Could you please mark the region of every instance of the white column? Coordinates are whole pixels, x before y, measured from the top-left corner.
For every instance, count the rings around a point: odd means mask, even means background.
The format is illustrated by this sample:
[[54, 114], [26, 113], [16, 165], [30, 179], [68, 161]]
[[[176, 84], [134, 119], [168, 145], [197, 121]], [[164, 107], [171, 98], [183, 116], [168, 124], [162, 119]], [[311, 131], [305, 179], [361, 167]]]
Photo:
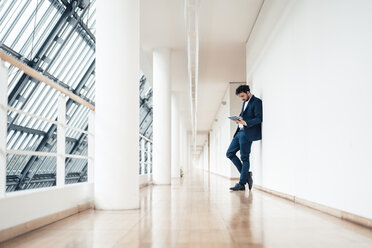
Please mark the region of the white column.
[[187, 164], [185, 170], [185, 171], [189, 171], [189, 170], [192, 166], [193, 160], [192, 149], [191, 144], [192, 146], [192, 131], [189, 133], [188, 131], [187, 136], [187, 153], [188, 155], [187, 160]]
[[88, 120], [88, 133], [89, 131], [88, 138], [88, 168], [87, 173], [88, 177], [87, 180], [89, 183], [93, 183], [94, 181], [94, 171], [95, 151], [95, 134], [94, 136], [95, 128], [95, 113], [94, 111], [90, 111], [89, 113]]
[[211, 141], [210, 136], [210, 132], [208, 132], [208, 142], [207, 140], [208, 144], [207, 146], [208, 148], [207, 162], [208, 161], [207, 167], [207, 171], [210, 172], [210, 161], [211, 153], [210, 149], [211, 149], [210, 139]]
[[[187, 154], [186, 156], [187, 149], [186, 151], [186, 146], [185, 142], [186, 142], [185, 134], [186, 130], [185, 123], [181, 122], [181, 145], [180, 149], [181, 163], [181, 167], [184, 173], [185, 169], [186, 161]], [[185, 118], [181, 119], [184, 120], [184, 119]]]
[[3, 198], [5, 196], [6, 188], [6, 151], [7, 129], [7, 114], [8, 96], [7, 98], [8, 90], [8, 71], [4, 64], [4, 62], [0, 59], [0, 198]]
[[179, 163], [180, 169], [183, 169], [184, 163], [184, 153], [183, 136], [183, 120], [180, 116], [179, 134]]
[[60, 95], [58, 99], [58, 112], [57, 139], [57, 158], [56, 179], [56, 185], [57, 187], [61, 187], [65, 185], [65, 143], [66, 137], [65, 139], [66, 129], [65, 127], [66, 123], [66, 98], [64, 95]]
[[139, 51], [140, 47], [139, 32], [139, 0], [127, 0], [123, 1], [117, 0], [97, 0], [96, 59], [96, 101], [95, 136], [95, 208], [100, 209], [132, 209], [139, 208], [139, 98]]
[[172, 167], [171, 171], [172, 173], [172, 177], [179, 178], [180, 176], [180, 159], [179, 155], [180, 143], [180, 122], [178, 112], [177, 98], [175, 94], [172, 94], [171, 100], [172, 98], [171, 113], [172, 113], [171, 120], [172, 127], [171, 131], [172, 135], [171, 141], [171, 161]]
[[171, 107], [170, 84], [170, 49], [164, 48], [156, 49], [153, 54], [153, 180], [154, 184], [170, 184], [171, 180]]

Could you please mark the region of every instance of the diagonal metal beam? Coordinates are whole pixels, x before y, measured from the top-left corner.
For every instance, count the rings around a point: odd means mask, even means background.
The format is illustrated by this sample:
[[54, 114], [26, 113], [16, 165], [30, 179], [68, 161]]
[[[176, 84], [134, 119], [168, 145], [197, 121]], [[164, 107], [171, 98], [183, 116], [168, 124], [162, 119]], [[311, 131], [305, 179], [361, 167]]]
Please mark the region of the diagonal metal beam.
[[0, 43], [0, 48], [2, 49], [13, 56], [14, 57], [23, 62], [27, 64], [30, 64], [30, 60], [29, 60], [19, 53], [15, 51], [9, 47], [2, 43], [1, 45]]
[[[42, 60], [41, 59], [45, 54], [49, 48], [52, 44], [58, 34], [62, 29], [67, 22], [67, 20], [74, 12], [76, 8], [77, 4], [74, 0], [70, 5], [68, 5], [56, 24], [38, 51], [33, 59], [26, 64], [35, 69], [38, 68]], [[21, 77], [16, 84], [14, 88], [10, 93], [8, 99], [8, 105], [13, 106], [18, 96], [22, 91], [25, 87], [30, 78], [27, 74], [23, 73]], [[29, 161], [26, 166], [22, 171], [20, 175], [20, 179], [16, 187], [16, 190], [19, 189], [21, 184], [25, 178], [31, 166], [30, 161], [34, 162], [36, 158], [34, 155]], [[47, 133], [48, 137], [52, 135], [54, 131], [53, 132]], [[15, 117], [9, 125], [10, 126], [16, 119]], [[45, 140], [44, 144], [45, 146], [46, 140], [45, 139], [47, 136], [44, 136], [43, 141]], [[27, 103], [27, 99], [22, 105], [22, 107]], [[38, 150], [42, 148], [39, 143]]]
[[82, 182], [83, 178], [86, 176], [87, 172], [88, 163], [86, 163], [83, 169], [80, 174], [80, 176], [78, 180], [78, 182]]
[[[72, 15], [76, 8], [76, 2], [74, 2], [68, 6], [47, 38], [36, 54], [32, 61], [29, 61], [28, 66], [29, 66], [35, 69], [39, 67], [43, 57], [49, 48], [52, 44], [56, 37], [63, 27], [67, 22], [68, 17]], [[9, 95], [8, 100], [8, 105], [13, 106], [17, 98], [17, 97], [27, 84], [29, 77], [27, 74], [23, 73], [23, 74], [12, 91]]]
[[152, 111], [149, 110], [146, 114], [145, 116], [140, 123], [140, 128], [142, 126], [144, 121], [145, 121], [147, 117], [150, 113]]
[[[145, 134], [148, 130], [152, 124], [152, 122], [150, 122], [145, 131], [143, 135], [145, 136]], [[150, 138], [149, 136], [148, 138]]]
[[[87, 137], [87, 135], [83, 133], [81, 133], [79, 137], [74, 144], [74, 145], [71, 150], [70, 153], [71, 154], [73, 154], [78, 148], [81, 144], [85, 137]], [[67, 158], [65, 164], [69, 163], [72, 159], [73, 158]], [[86, 131], [88, 131], [88, 125], [83, 129]]]
[[40, 130], [35, 129], [22, 126], [13, 124], [10, 129], [15, 131], [19, 131], [21, 132], [37, 135], [42, 136], [46, 135], [44, 134], [46, 133]]
[[[92, 73], [94, 72], [95, 64], [95, 59], [91, 64], [79, 83], [76, 88], [73, 92], [75, 94], [80, 95], [80, 92]], [[32, 165], [37, 157], [36, 156], [32, 156], [27, 163], [23, 169], [20, 175], [20, 179], [16, 188], [16, 190], [20, 189], [20, 187], [24, 182], [27, 175]], [[45, 147], [45, 145], [50, 138], [54, 133], [55, 132], [57, 127], [53, 124], [49, 129], [36, 149], [36, 151], [40, 151], [41, 149]], [[68, 99], [66, 106], [66, 110], [67, 112], [72, 105], [74, 100]]]
[[[66, 9], [48, 37], [37, 53], [35, 57], [32, 61], [24, 61], [33, 68], [40, 71], [46, 76], [56, 81], [62, 86], [71, 90], [67, 85], [55, 78], [47, 72], [49, 70], [53, 63], [49, 63], [45, 70], [39, 67], [40, 64], [49, 48], [55, 40], [57, 36], [66, 23], [68, 23], [72, 18], [76, 18], [75, 23], [72, 27], [69, 33], [68, 37], [72, 37], [72, 33], [76, 31], [78, 28], [82, 28], [80, 25], [84, 24], [81, 19], [85, 14], [88, 8], [84, 9], [84, 10], [79, 17], [75, 12], [77, 5], [76, 1], [73, 1]], [[30, 77], [24, 73], [11, 93], [9, 97], [9, 105], [13, 104], [17, 98], [20, 92], [22, 92], [23, 88], [27, 86], [27, 83]], [[94, 43], [86, 38], [87, 35], [80, 31], [77, 33], [83, 37], [83, 38], [94, 51], [95, 48]], [[53, 60], [60, 54], [64, 47], [67, 43], [68, 39], [65, 39], [55, 54]], [[37, 90], [39, 83], [40, 82], [36, 82], [31, 91], [30, 95]], [[27, 98], [22, 104], [21, 108], [27, 104], [30, 99], [31, 98]], [[95, 40], [94, 34], [90, 37], [94, 42]], [[50, 0], [53, 5], [56, 5], [56, 1]], [[54, 31], [58, 25], [59, 27], [58, 31]], [[10, 124], [11, 125], [16, 119], [17, 115]], [[3, 50], [11, 50], [10, 48]], [[11, 54], [15, 52], [12, 50]]]

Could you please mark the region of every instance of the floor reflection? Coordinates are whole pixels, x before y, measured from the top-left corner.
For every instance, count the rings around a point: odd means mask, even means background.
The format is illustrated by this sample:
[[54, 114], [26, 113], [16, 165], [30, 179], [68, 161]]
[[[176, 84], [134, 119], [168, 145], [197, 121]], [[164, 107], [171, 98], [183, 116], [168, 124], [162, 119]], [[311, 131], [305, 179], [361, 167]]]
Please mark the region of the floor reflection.
[[185, 178], [173, 180], [171, 185], [160, 185], [141, 188], [140, 209], [127, 211], [86, 211], [55, 223], [2, 244], [0, 247], [138, 247], [197, 247], [240, 247], [254, 247], [258, 248], [269, 247], [293, 247], [297, 248], [332, 247], [348, 247], [368, 248], [372, 247], [372, 231], [279, 198], [274, 197], [256, 190], [251, 191], [230, 192], [228, 188], [236, 183], [222, 177], [196, 170], [185, 174]]

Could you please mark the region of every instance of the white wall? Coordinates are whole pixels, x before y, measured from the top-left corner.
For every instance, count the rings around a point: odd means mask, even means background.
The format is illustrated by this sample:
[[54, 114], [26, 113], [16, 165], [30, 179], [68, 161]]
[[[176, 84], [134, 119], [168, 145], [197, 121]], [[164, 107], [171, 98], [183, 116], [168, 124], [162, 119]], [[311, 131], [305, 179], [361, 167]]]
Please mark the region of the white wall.
[[[230, 112], [229, 109], [229, 105], [227, 104], [223, 105], [221, 104], [216, 116], [216, 120], [212, 126], [212, 131], [210, 131], [210, 171], [214, 173], [228, 177], [232, 176], [231, 175], [231, 169], [229, 163], [225, 155], [226, 153], [225, 147], [227, 149], [230, 130], [230, 124], [227, 118]], [[227, 90], [222, 100], [227, 103], [228, 103], [230, 97]]]
[[208, 142], [207, 140], [203, 146], [202, 151], [197, 159], [196, 167], [206, 171], [208, 171]]
[[52, 187], [48, 188], [14, 192], [6, 194], [5, 198], [0, 198], [0, 231], [36, 219], [56, 213], [93, 201], [93, 184], [89, 183], [78, 183], [80, 184], [67, 185], [61, 188]]
[[365, 217], [372, 218], [372, 159], [371, 155], [372, 127], [372, 48], [372, 1], [328, 0], [303, 0], [295, 1], [266, 1], [251, 37], [247, 44], [247, 80], [252, 84], [254, 93], [263, 100], [263, 140], [254, 144], [252, 155], [253, 172], [255, 182], [265, 187]]
[[[226, 152], [230, 144], [237, 127], [235, 123], [228, 119], [227, 117], [233, 115], [239, 115], [241, 110], [242, 103], [239, 99], [235, 94], [235, 89], [240, 85], [235, 83], [230, 83], [227, 88], [218, 111], [216, 115], [216, 120], [213, 124], [210, 133], [210, 171], [217, 174], [230, 178], [238, 178], [240, 175], [236, 168], [226, 156]], [[206, 171], [208, 168], [208, 159], [206, 159], [208, 155], [208, 146], [206, 145], [201, 156], [205, 156], [206, 161], [203, 167]], [[239, 157], [239, 152], [237, 154]]]

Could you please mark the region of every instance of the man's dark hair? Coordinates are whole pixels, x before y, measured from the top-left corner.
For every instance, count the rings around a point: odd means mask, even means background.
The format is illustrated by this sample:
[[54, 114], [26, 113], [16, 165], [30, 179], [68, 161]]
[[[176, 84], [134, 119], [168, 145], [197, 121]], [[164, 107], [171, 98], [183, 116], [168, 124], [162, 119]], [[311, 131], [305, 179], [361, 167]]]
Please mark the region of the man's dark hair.
[[250, 92], [250, 89], [248, 85], [240, 85], [236, 90], [236, 95], [237, 95], [243, 92], [245, 93]]

